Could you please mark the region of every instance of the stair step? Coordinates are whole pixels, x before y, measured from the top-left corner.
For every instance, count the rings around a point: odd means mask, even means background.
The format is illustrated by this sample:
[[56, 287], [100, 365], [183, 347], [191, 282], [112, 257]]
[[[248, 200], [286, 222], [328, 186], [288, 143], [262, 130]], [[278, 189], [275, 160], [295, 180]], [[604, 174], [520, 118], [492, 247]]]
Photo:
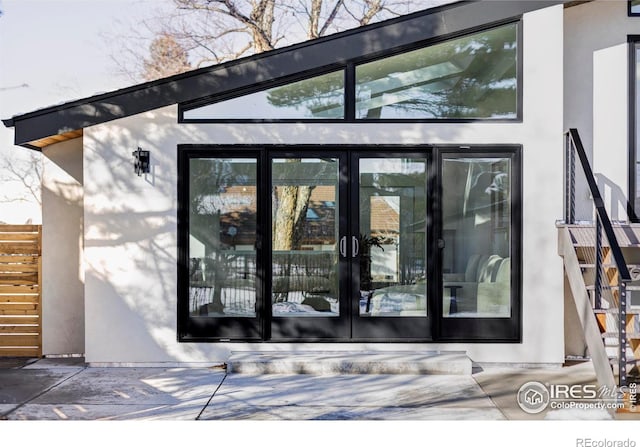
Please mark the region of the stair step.
[[[593, 310], [595, 314], [618, 314], [620, 309], [616, 308], [609, 308], [607, 309], [595, 309]], [[640, 308], [636, 306], [632, 307], [626, 311], [627, 315], [640, 315]]]
[[[617, 366], [618, 364], [618, 356], [616, 355], [609, 355], [609, 363], [610, 363]], [[635, 365], [635, 364], [640, 362], [640, 359], [631, 359], [627, 358], [627, 365]]]
[[[592, 269], [596, 267], [596, 265], [592, 263], [580, 263], [579, 266], [580, 268], [587, 269]], [[617, 266], [614, 264], [601, 264], [601, 267], [604, 268], [614, 268]]]
[[423, 374], [472, 375], [472, 360], [463, 352], [425, 352], [419, 353], [402, 351], [402, 352], [311, 352], [284, 353], [280, 352], [233, 352], [227, 363], [227, 372], [239, 374], [309, 374], [320, 375], [343, 374]]
[[[640, 291], [640, 286], [632, 286], [628, 285], [627, 287], [627, 291]], [[613, 286], [601, 285], [601, 289], [605, 290], [610, 289], [615, 289], [619, 286]], [[586, 289], [589, 291], [594, 291], [595, 289], [595, 285], [586, 285]]]
[[[614, 338], [612, 337], [618, 338], [619, 335], [618, 332], [603, 332], [605, 333], [601, 333], [602, 338]], [[634, 333], [636, 332], [632, 333], [627, 333], [626, 335], [627, 339], [640, 339], [640, 333]]]
[[[618, 366], [618, 361], [617, 357], [610, 357], [609, 360], [611, 365], [614, 366]], [[639, 362], [640, 362], [640, 359], [630, 359], [632, 360], [627, 359], [626, 364], [628, 365], [635, 364]], [[631, 379], [637, 380], [635, 379], [638, 379], [633, 376], [627, 376]]]

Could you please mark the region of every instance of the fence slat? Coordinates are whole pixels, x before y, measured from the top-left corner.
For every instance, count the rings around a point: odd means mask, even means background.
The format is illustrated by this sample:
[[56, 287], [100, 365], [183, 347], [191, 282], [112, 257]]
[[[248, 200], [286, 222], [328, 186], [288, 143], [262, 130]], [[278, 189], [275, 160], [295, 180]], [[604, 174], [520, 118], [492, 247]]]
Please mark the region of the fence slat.
[[0, 311], [4, 310], [8, 311], [15, 310], [36, 310], [39, 306], [39, 302], [33, 303], [12, 303], [0, 302]]
[[38, 346], [39, 340], [39, 336], [36, 334], [23, 335], [19, 335], [0, 333], [0, 346], [4, 347], [17, 346], [30, 347], [34, 347]]
[[0, 309], [0, 315], [4, 315], [9, 316], [14, 315], [18, 316], [23, 315], [32, 315], [39, 316], [39, 310], [35, 309], [26, 309], [22, 310], [18, 309], [10, 310], [4, 310]]
[[0, 284], [0, 295], [5, 294], [39, 294], [39, 289], [38, 285], [10, 285]]
[[22, 273], [33, 273], [37, 274], [38, 270], [38, 264], [16, 263], [18, 264], [0, 264], [0, 274], [5, 273], [13, 272]]
[[8, 316], [0, 315], [0, 324], [12, 325], [27, 324], [39, 324], [40, 320], [38, 316], [13, 315]]
[[23, 242], [38, 242], [38, 233], [4, 233], [0, 232], [0, 241], [7, 241], [16, 242], [14, 241]]
[[22, 333], [20, 334], [31, 333], [37, 334], [40, 332], [40, 328], [38, 324], [9, 325], [0, 324], [0, 333]]
[[[32, 285], [37, 285], [37, 277], [33, 278], [15, 279], [0, 279], [0, 285], [11, 285], [16, 286], [23, 285], [27, 286]], [[2, 277], [0, 274], [0, 278]]]
[[36, 295], [0, 295], [0, 303], [39, 303], [39, 297]]
[[17, 263], [29, 265], [37, 265], [38, 261], [38, 256], [29, 256], [17, 255], [3, 254], [5, 255], [0, 254], [0, 266], [4, 264], [13, 264]]
[[16, 232], [20, 233], [27, 232], [38, 233], [41, 227], [40, 225], [0, 225], [0, 233], [7, 233]]
[[16, 242], [0, 242], [0, 254], [21, 254], [25, 255], [32, 254], [39, 254], [39, 244], [36, 242], [26, 242], [22, 243]]
[[36, 347], [25, 348], [25, 347], [0, 347], [0, 356], [13, 357], [41, 357], [41, 352], [40, 348]]
[[22, 280], [31, 281], [37, 284], [37, 272], [3, 272], [0, 268], [0, 277], [3, 281], [8, 282], [18, 280]]

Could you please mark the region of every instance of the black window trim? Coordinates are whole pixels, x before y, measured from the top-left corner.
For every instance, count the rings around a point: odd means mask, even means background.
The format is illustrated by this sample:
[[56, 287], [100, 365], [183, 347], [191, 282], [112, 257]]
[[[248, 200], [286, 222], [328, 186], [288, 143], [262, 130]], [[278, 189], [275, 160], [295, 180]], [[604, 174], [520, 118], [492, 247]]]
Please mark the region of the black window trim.
[[637, 147], [636, 123], [640, 113], [640, 105], [637, 100], [638, 93], [636, 85], [637, 67], [638, 61], [636, 57], [637, 49], [640, 48], [640, 35], [628, 35], [627, 38], [629, 49], [629, 54], [628, 61], [629, 65], [628, 94], [628, 155], [629, 164], [628, 169], [628, 189], [627, 213], [630, 222], [636, 223], [640, 223], [640, 209], [636, 209], [636, 202], [640, 198], [637, 191], [638, 186], [636, 179], [637, 171], [640, 167], [640, 161], [637, 153], [640, 147]]
[[[631, 17], [640, 17], [640, 10], [639, 10], [636, 12], [633, 11], [632, 6], [633, 8], [632, 2], [633, 4], [632, 0], [628, 0], [627, 2], [628, 8], [628, 16]], [[640, 1], [636, 6], [640, 9]]]
[[233, 119], [211, 118], [185, 118], [184, 113], [190, 110], [226, 101], [290, 84], [307, 80], [320, 76], [335, 72], [343, 71], [345, 90], [344, 94], [346, 106], [347, 77], [345, 64], [332, 64], [312, 71], [308, 71], [289, 76], [254, 84], [248, 87], [231, 90], [223, 93], [200, 98], [194, 101], [178, 104], [178, 123], [219, 123], [238, 122], [242, 123], [261, 122], [319, 122], [323, 123], [340, 122], [344, 121], [344, 118], [292, 119]]
[[[488, 123], [521, 123], [523, 119], [523, 21], [522, 15], [515, 17], [467, 29], [463, 31], [415, 42], [410, 44], [353, 58], [339, 64], [333, 64], [293, 75], [258, 83], [252, 85], [178, 104], [178, 123], [190, 124], [225, 123], [357, 123], [471, 123], [475, 122]], [[516, 23], [517, 51], [516, 55], [517, 73], [516, 116], [512, 118], [444, 118], [356, 119], [355, 114], [356, 107], [355, 100], [355, 66], [431, 46], [454, 39], [504, 26]], [[325, 118], [271, 119], [267, 118], [257, 119], [242, 119], [206, 118], [190, 119], [183, 117], [186, 111], [213, 104], [288, 84], [306, 80], [339, 70], [344, 70], [345, 77], [344, 106], [344, 118]]]
[[[435, 145], [434, 159], [438, 173], [437, 178], [442, 179], [442, 161], [446, 158], [481, 158], [501, 155], [511, 160], [511, 229], [510, 246], [511, 256], [511, 318], [437, 318], [438, 342], [449, 343], [457, 342], [464, 343], [521, 343], [523, 335], [523, 268], [524, 262], [523, 251], [524, 237], [523, 212], [523, 146], [519, 144], [489, 144], [487, 145], [471, 145], [463, 149], [459, 146], [451, 145]], [[439, 190], [437, 199], [440, 212], [436, 212], [436, 234], [441, 234], [443, 226], [441, 210], [443, 195]], [[435, 275], [437, 288], [442, 291], [443, 279], [442, 272], [438, 271]], [[497, 335], [489, 340], [481, 332], [489, 326]], [[441, 296], [436, 294], [437, 312], [441, 316]]]
[[[211, 154], [235, 154], [256, 155], [264, 168], [269, 150], [281, 152], [302, 150], [339, 149], [365, 152], [369, 150], [375, 152], [413, 149], [431, 152], [432, 170], [438, 170], [442, 154], [457, 154], [461, 156], [481, 157], [483, 153], [497, 154], [502, 153], [510, 157], [513, 163], [512, 218], [511, 224], [512, 258], [512, 318], [472, 318], [456, 319], [446, 322], [436, 317], [433, 322], [432, 339], [419, 339], [407, 338], [392, 341], [402, 343], [484, 343], [488, 344], [521, 343], [523, 335], [523, 211], [523, 146], [519, 144], [474, 144], [461, 146], [456, 144], [349, 144], [342, 145], [298, 144], [181, 144], [177, 145], [178, 159], [178, 179], [177, 266], [178, 274], [176, 303], [177, 309], [177, 342], [246, 342], [269, 343], [294, 342], [298, 343], [324, 341], [312, 339], [280, 340], [272, 339], [269, 327], [270, 319], [263, 301], [258, 313], [260, 337], [233, 337], [207, 336], [201, 331], [195, 333], [190, 330], [188, 307], [188, 293], [183, 292], [188, 288], [187, 272], [188, 238], [188, 205], [187, 186], [188, 160], [192, 157]], [[323, 340], [340, 343], [385, 343], [384, 339], [351, 339]], [[430, 291], [441, 289], [441, 272], [431, 268], [437, 279]], [[481, 329], [492, 326], [499, 326], [493, 338], [487, 336]], [[258, 216], [259, 231], [263, 234], [267, 224], [264, 216]], [[429, 251], [434, 257], [439, 250], [434, 236]], [[432, 216], [439, 216], [437, 198], [431, 197], [430, 201], [436, 201]], [[433, 230], [437, 235], [443, 225], [439, 220]], [[268, 194], [258, 198], [260, 204], [269, 200]], [[436, 298], [435, 312], [440, 312], [440, 301]], [[263, 294], [259, 292], [260, 300], [265, 300]], [[480, 336], [473, 331], [480, 330]], [[260, 256], [266, 256], [264, 252]]]

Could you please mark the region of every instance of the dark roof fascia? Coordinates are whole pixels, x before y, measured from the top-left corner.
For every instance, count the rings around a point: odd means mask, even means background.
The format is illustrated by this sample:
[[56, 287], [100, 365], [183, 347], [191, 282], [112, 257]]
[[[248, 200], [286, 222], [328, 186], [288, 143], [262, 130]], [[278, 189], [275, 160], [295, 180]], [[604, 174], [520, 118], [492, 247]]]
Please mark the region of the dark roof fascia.
[[24, 146], [33, 141], [178, 103], [183, 103], [323, 67], [337, 66], [351, 60], [373, 55], [419, 42], [464, 32], [517, 17], [527, 12], [567, 2], [565, 0], [514, 0], [510, 1], [464, 1], [433, 8], [271, 51], [157, 80], [15, 116], [2, 122], [8, 127], [15, 127], [15, 144]]

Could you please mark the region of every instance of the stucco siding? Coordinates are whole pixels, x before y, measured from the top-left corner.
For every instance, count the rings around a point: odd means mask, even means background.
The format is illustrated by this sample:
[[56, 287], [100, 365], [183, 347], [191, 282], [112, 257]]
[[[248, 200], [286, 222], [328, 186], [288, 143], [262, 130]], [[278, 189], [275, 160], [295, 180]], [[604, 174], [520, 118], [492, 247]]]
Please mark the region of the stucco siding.
[[83, 354], [85, 329], [83, 249], [83, 146], [82, 137], [48, 146], [43, 151], [42, 202], [42, 217], [43, 221], [42, 236], [43, 282], [42, 299], [43, 355]]

